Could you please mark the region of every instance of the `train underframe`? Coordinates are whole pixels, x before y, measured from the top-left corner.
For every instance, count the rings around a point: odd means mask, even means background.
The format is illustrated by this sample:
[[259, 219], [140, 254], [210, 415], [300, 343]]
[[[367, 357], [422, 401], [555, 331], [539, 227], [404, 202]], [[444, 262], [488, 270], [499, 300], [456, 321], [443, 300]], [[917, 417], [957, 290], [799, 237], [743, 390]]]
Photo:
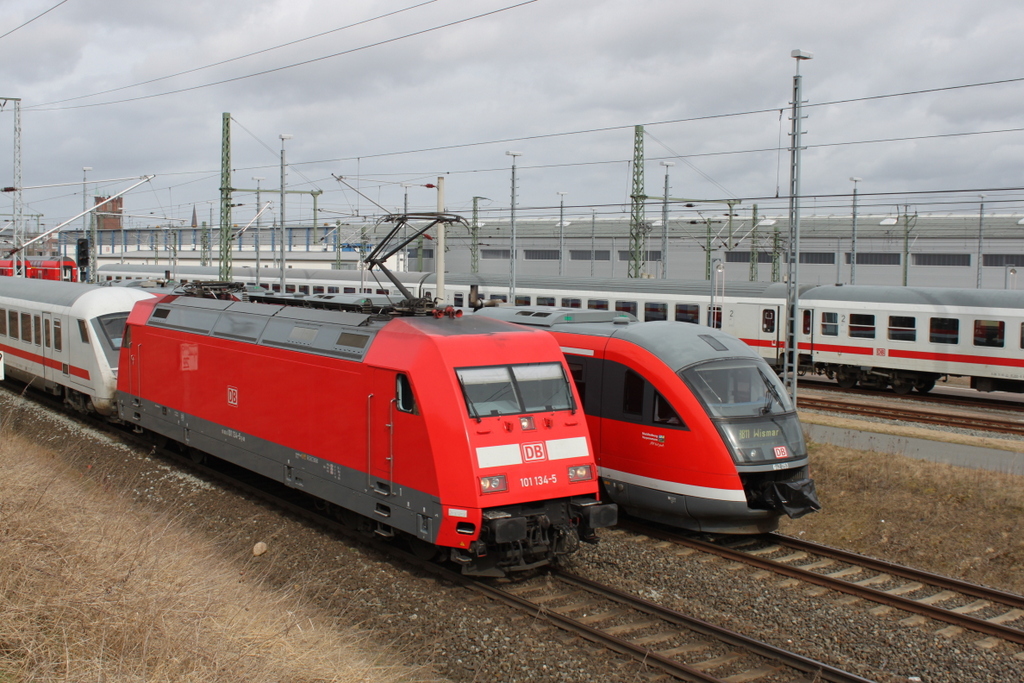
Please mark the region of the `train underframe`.
[[581, 541], [593, 543], [597, 541], [595, 529], [614, 525], [617, 521], [617, 507], [612, 504], [602, 504], [594, 497], [575, 497], [568, 499], [543, 501], [484, 510], [482, 527], [478, 539], [471, 542], [466, 549], [450, 548], [448, 559], [460, 566], [464, 574], [478, 576], [497, 577], [554, 563], [561, 557], [571, 554], [577, 550]]
[[[801, 374], [808, 373], [825, 376], [836, 381], [841, 388], [857, 387], [882, 390], [891, 389], [898, 394], [905, 394], [915, 391], [919, 393], [929, 393], [938, 381], [946, 381], [950, 375], [865, 366], [856, 366], [827, 363], [811, 363], [808, 358], [804, 363], [802, 357]], [[1024, 381], [1005, 378], [970, 376], [970, 388], [982, 392], [1001, 391], [1015, 393], [1024, 393]]]

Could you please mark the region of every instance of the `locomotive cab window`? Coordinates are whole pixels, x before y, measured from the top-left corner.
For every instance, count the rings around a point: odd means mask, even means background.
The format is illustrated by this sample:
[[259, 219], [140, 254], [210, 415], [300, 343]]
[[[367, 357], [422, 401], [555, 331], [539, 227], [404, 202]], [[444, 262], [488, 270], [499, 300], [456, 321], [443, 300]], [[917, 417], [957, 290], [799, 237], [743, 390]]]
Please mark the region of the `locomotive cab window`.
[[1001, 348], [1004, 346], [1004, 322], [993, 320], [974, 320], [974, 346]]
[[581, 406], [585, 411], [586, 403], [586, 383], [584, 369], [584, 365], [570, 362], [568, 364], [570, 373], [581, 401]]
[[577, 409], [561, 363], [536, 363], [507, 366], [490, 366], [456, 369], [470, 417], [479, 418], [486, 416], [511, 415]]
[[78, 318], [77, 323], [81, 341], [85, 344], [89, 344], [89, 340], [88, 327], [86, 321]]
[[405, 374], [398, 374], [396, 378], [396, 406], [400, 411], [410, 413], [417, 413], [414, 397], [410, 381]]
[[821, 334], [824, 336], [838, 336], [838, 312], [822, 312], [821, 317]]

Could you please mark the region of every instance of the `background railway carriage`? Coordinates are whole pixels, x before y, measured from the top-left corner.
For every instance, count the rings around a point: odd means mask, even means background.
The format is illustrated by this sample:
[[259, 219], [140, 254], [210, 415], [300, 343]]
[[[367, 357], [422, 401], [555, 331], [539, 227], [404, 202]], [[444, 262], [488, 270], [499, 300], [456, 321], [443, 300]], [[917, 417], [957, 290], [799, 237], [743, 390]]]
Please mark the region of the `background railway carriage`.
[[169, 296], [138, 304], [129, 319], [119, 381], [121, 416], [125, 421], [235, 463], [362, 516], [381, 535], [401, 534], [445, 550], [467, 573], [495, 575], [548, 562], [577, 548], [579, 538], [593, 539], [593, 529], [615, 522], [615, 507], [597, 501], [598, 481], [585, 421], [555, 342], [546, 334], [483, 318], [439, 319], [420, 317], [384, 319], [364, 314], [201, 298]]
[[138, 301], [151, 298], [152, 294], [136, 289], [100, 287], [91, 285], [14, 277], [0, 278], [0, 348], [5, 354], [7, 375], [64, 398], [70, 405], [83, 412], [94, 411], [110, 417], [116, 413], [115, 399], [118, 358], [124, 325], [132, 306]]
[[[25, 272], [24, 277], [31, 279], [41, 279], [72, 282], [78, 281], [78, 269], [75, 261], [69, 258], [51, 259], [31, 258], [24, 261]], [[1, 259], [0, 264], [0, 276], [14, 276], [15, 262], [11, 259]]]
[[823, 286], [812, 289], [801, 298], [802, 324], [800, 341], [801, 363], [807, 370], [833, 377], [844, 387], [891, 388], [898, 393], [930, 391], [937, 379], [947, 375], [971, 377], [971, 387], [981, 391], [1024, 392], [1024, 297], [1019, 291], [857, 286]]
[[807, 450], [798, 417], [775, 373], [754, 351], [731, 335], [704, 327], [668, 321], [641, 323], [630, 316], [604, 311], [504, 307], [484, 309], [476, 313], [549, 330], [561, 346], [580, 394], [589, 423], [604, 490], [623, 509], [636, 516], [699, 531], [731, 533], [753, 533], [774, 530], [782, 513], [798, 516], [819, 508], [812, 481], [808, 477]]

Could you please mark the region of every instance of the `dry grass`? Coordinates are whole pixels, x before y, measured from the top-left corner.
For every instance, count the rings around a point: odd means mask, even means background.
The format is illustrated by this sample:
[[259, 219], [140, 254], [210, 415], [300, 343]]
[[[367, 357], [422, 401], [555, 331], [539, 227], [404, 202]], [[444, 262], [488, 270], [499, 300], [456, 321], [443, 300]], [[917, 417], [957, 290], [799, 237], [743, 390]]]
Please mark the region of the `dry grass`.
[[822, 444], [811, 444], [812, 470], [824, 510], [797, 520], [786, 520], [781, 527], [783, 532], [873, 556], [1008, 590], [1019, 594], [1024, 593], [1024, 577], [1019, 568], [1024, 565], [1024, 478], [1016, 475], [937, 464], [897, 455], [858, 451]]
[[188, 533], [171, 519], [143, 512], [102, 489], [64, 464], [70, 458], [54, 456], [3, 430], [0, 441], [0, 683], [31, 681], [95, 681], [107, 683], [146, 681], [232, 682], [393, 681], [423, 680], [418, 671], [393, 665], [394, 654], [372, 653], [366, 637], [301, 604], [298, 596], [271, 590], [224, 559], [208, 540]]

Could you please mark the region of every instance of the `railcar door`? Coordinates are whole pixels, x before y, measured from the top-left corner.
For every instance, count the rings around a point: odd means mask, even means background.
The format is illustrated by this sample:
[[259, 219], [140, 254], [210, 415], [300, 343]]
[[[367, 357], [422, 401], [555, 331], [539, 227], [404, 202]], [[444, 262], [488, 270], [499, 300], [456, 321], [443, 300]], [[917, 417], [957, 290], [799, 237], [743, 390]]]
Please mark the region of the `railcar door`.
[[367, 397], [367, 466], [367, 484], [369, 489], [384, 496], [393, 494], [392, 482], [394, 478], [395, 454], [395, 417], [397, 401], [394, 388], [395, 372], [374, 368], [370, 391]]

